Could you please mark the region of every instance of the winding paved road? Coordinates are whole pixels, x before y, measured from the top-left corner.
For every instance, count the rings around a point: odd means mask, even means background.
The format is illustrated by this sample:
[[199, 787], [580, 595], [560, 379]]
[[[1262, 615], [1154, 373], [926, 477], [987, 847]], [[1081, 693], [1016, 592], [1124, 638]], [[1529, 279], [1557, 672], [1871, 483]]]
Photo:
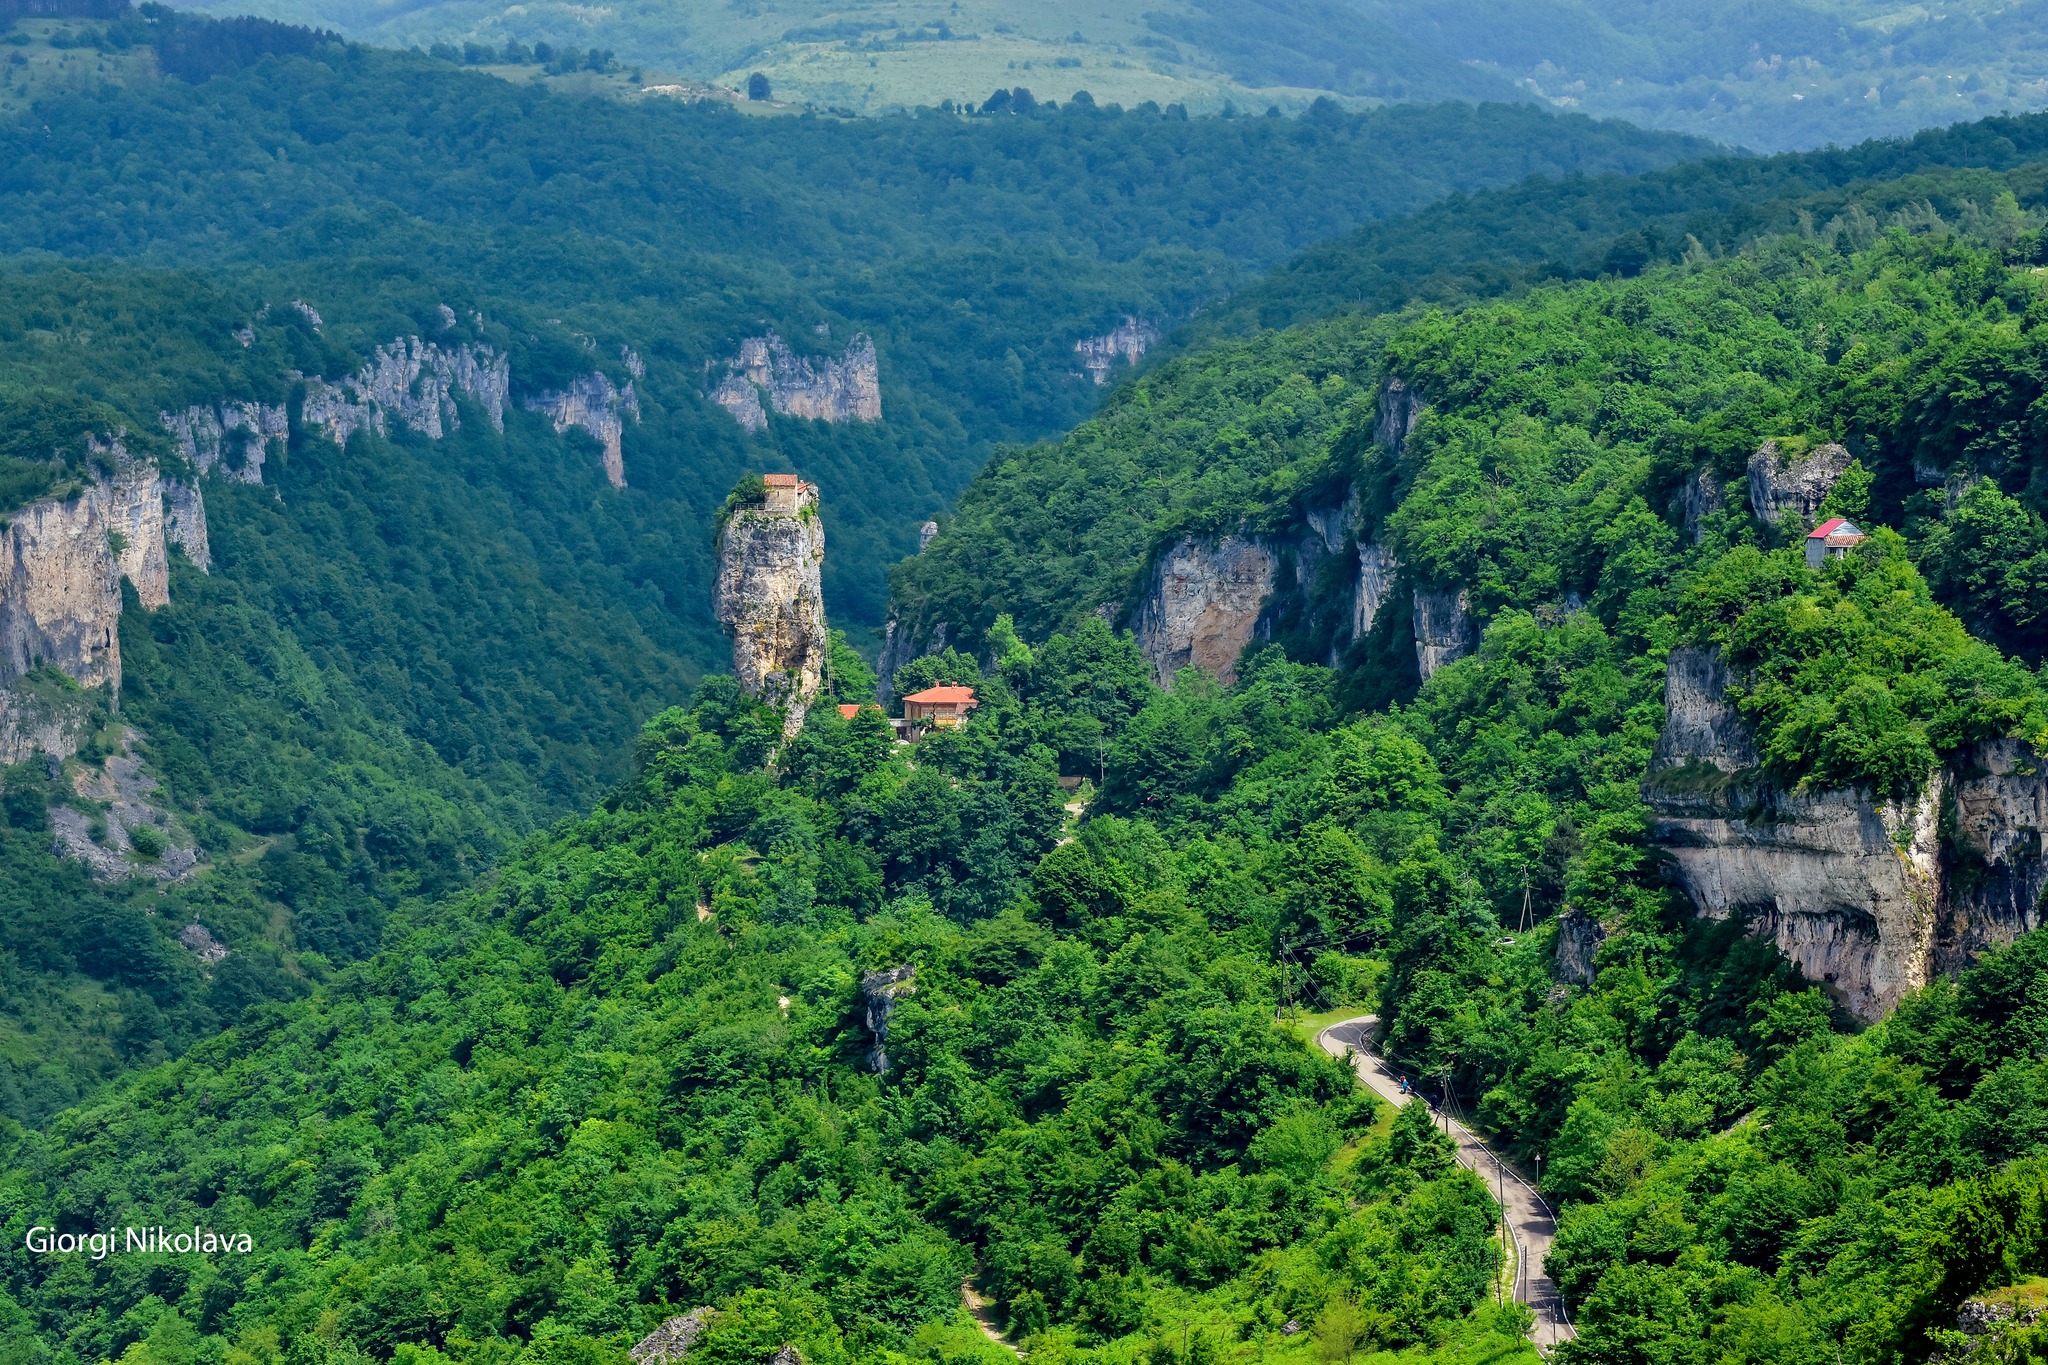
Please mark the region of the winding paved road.
[[[1507, 1218], [1516, 1242], [1516, 1298], [1536, 1313], [1530, 1339], [1544, 1352], [1576, 1335], [1555, 1285], [1541, 1268], [1555, 1238], [1556, 1226], [1552, 1208], [1512, 1167], [1499, 1162], [1490, 1148], [1456, 1120], [1442, 1119], [1457, 1144], [1459, 1161], [1484, 1177], [1491, 1188], [1504, 1182]], [[1351, 1051], [1356, 1074], [1370, 1089], [1398, 1106], [1420, 1097], [1402, 1092], [1399, 1080], [1369, 1048], [1378, 1017], [1366, 1015], [1332, 1024], [1318, 1035], [1318, 1044], [1330, 1055], [1340, 1057]]]

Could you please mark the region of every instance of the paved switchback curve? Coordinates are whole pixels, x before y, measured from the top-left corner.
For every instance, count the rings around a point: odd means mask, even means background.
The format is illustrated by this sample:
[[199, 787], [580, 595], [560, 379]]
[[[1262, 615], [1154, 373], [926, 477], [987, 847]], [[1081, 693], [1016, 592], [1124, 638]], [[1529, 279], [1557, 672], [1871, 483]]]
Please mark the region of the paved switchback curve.
[[[1554, 1282], [1542, 1270], [1556, 1234], [1555, 1216], [1547, 1201], [1504, 1160], [1499, 1163], [1506, 1215], [1516, 1243], [1516, 1298], [1536, 1313], [1530, 1339], [1545, 1352], [1576, 1335]], [[1318, 1044], [1330, 1055], [1340, 1057], [1351, 1050], [1357, 1075], [1373, 1092], [1399, 1106], [1420, 1097], [1403, 1093], [1398, 1079], [1369, 1047], [1378, 1017], [1366, 1015], [1332, 1024], [1318, 1035]], [[1445, 1116], [1444, 1121], [1457, 1146], [1459, 1161], [1483, 1177], [1491, 1189], [1496, 1186], [1496, 1154], [1464, 1126]]]

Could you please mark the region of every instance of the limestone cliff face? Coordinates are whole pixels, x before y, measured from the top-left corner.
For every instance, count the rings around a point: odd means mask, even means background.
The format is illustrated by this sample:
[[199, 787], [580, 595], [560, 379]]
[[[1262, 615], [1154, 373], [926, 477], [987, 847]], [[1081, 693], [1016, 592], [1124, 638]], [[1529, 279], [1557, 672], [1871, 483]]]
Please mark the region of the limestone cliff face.
[[1944, 912], [1935, 950], [1935, 969], [1948, 972], [2042, 924], [2042, 895], [2048, 891], [2048, 848], [2044, 848], [2044, 831], [2048, 831], [2048, 764], [2017, 740], [1997, 740], [1976, 745], [1950, 766], [1947, 774], [1949, 845], [1947, 853]]
[[734, 672], [746, 693], [784, 711], [786, 735], [794, 736], [821, 685], [827, 654], [827, 628], [820, 580], [825, 540], [813, 495], [791, 514], [758, 507], [735, 512], [719, 537], [714, 616], [733, 639]]
[[1684, 533], [1688, 542], [1697, 546], [1704, 537], [1707, 521], [1725, 510], [1726, 502], [1722, 484], [1710, 468], [1701, 468], [1682, 486], [1678, 499]]
[[750, 431], [766, 426], [762, 396], [777, 414], [830, 422], [877, 422], [882, 418], [877, 355], [871, 338], [857, 336], [841, 358], [813, 358], [796, 355], [781, 337], [770, 331], [766, 336], [743, 339], [737, 357], [729, 362], [727, 377], [712, 391], [710, 398]]
[[1850, 453], [1840, 444], [1823, 444], [1801, 455], [1785, 455], [1775, 441], [1766, 441], [1751, 457], [1748, 467], [1750, 500], [1755, 516], [1773, 526], [1788, 511], [1811, 524], [1822, 504], [1851, 461]]
[[1079, 357], [1085, 373], [1100, 387], [1111, 382], [1112, 372], [1120, 365], [1135, 365], [1160, 338], [1159, 329], [1149, 322], [1127, 315], [1119, 326], [1102, 335], [1084, 338], [1075, 343], [1074, 350]]
[[[1728, 670], [1709, 650], [1674, 649], [1667, 670], [1666, 725], [1643, 790], [1653, 812], [1655, 840], [1671, 858], [1677, 882], [1702, 914], [1718, 919], [1740, 914], [1856, 1016], [1869, 1021], [1886, 1015], [1903, 995], [2038, 923], [2038, 898], [2048, 879], [2041, 851], [2041, 830], [2048, 827], [2048, 784], [2039, 761], [2012, 740], [1980, 745], [1936, 773], [1911, 802], [1881, 802], [1862, 790], [1789, 791], [1763, 776], [1752, 736], [1726, 697]], [[1944, 810], [1953, 833], [1943, 841]]]
[[120, 580], [128, 577], [145, 608], [169, 602], [169, 545], [180, 544], [199, 567], [207, 568], [204, 506], [198, 490], [163, 476], [154, 461], [132, 458], [119, 440], [95, 449], [114, 471], [68, 499], [42, 499], [6, 516], [0, 535], [0, 762], [17, 762], [32, 750], [69, 753], [63, 700], [21, 681], [40, 665], [52, 667], [86, 688], [120, 688], [121, 674], [118, 628], [121, 607]]
[[262, 469], [270, 455], [284, 453], [290, 431], [285, 407], [229, 399], [215, 406], [192, 405], [180, 413], [162, 412], [159, 417], [195, 473], [203, 476], [216, 470], [225, 477], [252, 484], [263, 483]]
[[1405, 446], [1426, 408], [1426, 398], [1400, 378], [1388, 378], [1382, 386], [1375, 435], [1376, 442], [1397, 459], [1405, 453]]
[[1276, 587], [1280, 562], [1273, 548], [1258, 540], [1233, 535], [1211, 542], [1186, 537], [1168, 549], [1156, 562], [1143, 593], [1133, 624], [1138, 646], [1152, 664], [1157, 683], [1167, 687], [1181, 667], [1198, 666], [1227, 684], [1235, 681], [1237, 660], [1258, 629], [1263, 608]]
[[306, 378], [301, 417], [303, 425], [320, 430], [341, 446], [359, 429], [388, 435], [393, 421], [432, 439], [439, 439], [461, 423], [455, 397], [464, 396], [483, 408], [495, 430], [503, 431], [503, 414], [509, 402], [510, 363], [487, 345], [465, 343], [449, 349], [416, 337], [401, 337], [378, 349], [360, 370], [334, 384], [319, 378]]
[[558, 434], [575, 427], [594, 437], [603, 447], [603, 468], [613, 488], [625, 488], [622, 451], [623, 417], [629, 414], [637, 424], [641, 411], [630, 379], [622, 390], [614, 388], [609, 377], [598, 371], [576, 378], [564, 392], [546, 392], [524, 399], [526, 409], [548, 414]]
[[1400, 570], [1399, 562], [1393, 551], [1377, 540], [1358, 546], [1358, 576], [1353, 608], [1352, 638], [1361, 638], [1370, 633], [1387, 603], [1391, 599]]
[[867, 1028], [875, 1040], [868, 1057], [871, 1070], [877, 1074], [886, 1074], [888, 1070], [886, 1047], [890, 1018], [901, 1000], [915, 993], [915, 965], [906, 964], [891, 969], [864, 973], [861, 983]]
[[1469, 594], [1465, 588], [1425, 589], [1418, 587], [1413, 596], [1414, 635], [1419, 675], [1426, 682], [1436, 670], [1469, 654], [1476, 643], [1477, 632], [1470, 613]]

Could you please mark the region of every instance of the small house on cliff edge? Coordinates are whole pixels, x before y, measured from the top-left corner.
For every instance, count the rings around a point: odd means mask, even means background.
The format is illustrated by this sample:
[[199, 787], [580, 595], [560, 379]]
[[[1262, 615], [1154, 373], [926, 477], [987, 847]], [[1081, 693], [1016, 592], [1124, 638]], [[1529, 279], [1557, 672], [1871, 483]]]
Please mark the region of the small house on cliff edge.
[[796, 516], [805, 506], [815, 506], [818, 495], [818, 487], [790, 474], [765, 474], [762, 479], [765, 491], [765, 509], [772, 514]]
[[1844, 558], [1850, 549], [1869, 538], [1854, 523], [1844, 518], [1832, 518], [1822, 523], [1809, 534], [1806, 541], [1806, 563], [1809, 568], [1819, 568], [1826, 558]]

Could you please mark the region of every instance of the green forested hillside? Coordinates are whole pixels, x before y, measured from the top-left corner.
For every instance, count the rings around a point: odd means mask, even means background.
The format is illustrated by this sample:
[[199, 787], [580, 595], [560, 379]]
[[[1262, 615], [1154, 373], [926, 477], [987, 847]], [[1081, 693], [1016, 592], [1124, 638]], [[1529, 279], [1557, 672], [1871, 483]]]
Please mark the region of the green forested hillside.
[[[254, 999], [289, 995], [375, 947], [389, 913], [473, 878], [522, 834], [592, 801], [622, 774], [637, 727], [727, 656], [709, 617], [712, 515], [740, 471], [794, 467], [824, 484], [832, 619], [860, 638], [883, 617], [885, 571], [999, 440], [1033, 438], [1070, 425], [1098, 401], [1073, 346], [1133, 312], [1165, 323], [1314, 238], [1473, 184], [1665, 164], [1691, 149], [1683, 140], [1503, 107], [1197, 121], [1076, 108], [989, 119], [748, 120], [726, 109], [566, 95], [256, 21], [215, 24], [154, 10], [104, 21], [23, 19], [0, 50], [9, 96], [33, 107], [0, 127], [0, 387], [104, 403], [135, 445], [160, 442], [159, 412], [248, 400], [289, 408], [295, 428], [256, 488], [208, 478], [215, 574], [178, 574], [169, 608], [124, 617], [124, 720], [209, 862], [186, 888], [91, 890], [51, 858], [43, 802], [71, 798], [34, 771], [16, 774], [5, 838], [16, 866], [0, 1081], [5, 1112], [37, 1121], [113, 1071], [208, 1035]], [[511, 363], [511, 407], [502, 436], [474, 409], [447, 438], [359, 433], [345, 452], [298, 422], [302, 375], [339, 379], [406, 336], [491, 347]], [[877, 342], [883, 421], [836, 425], [778, 417], [752, 436], [706, 398], [744, 338], [774, 329], [811, 356], [840, 354], [863, 331]], [[635, 385], [640, 415], [624, 427], [625, 491], [609, 490], [581, 433], [559, 436], [522, 401], [592, 371]], [[5, 497], [52, 491], [54, 445], [23, 423], [9, 423]], [[231, 949], [230, 966], [208, 976], [174, 937], [196, 921]], [[45, 59], [94, 53], [92, 76]]]
[[[1343, 478], [1361, 491], [1364, 528], [1395, 549], [1413, 582], [1465, 585], [1487, 628], [1477, 653], [1417, 686], [1406, 611], [1391, 610], [1335, 673], [1260, 652], [1226, 693], [1189, 676], [1122, 729], [1092, 813], [1146, 820], [1176, 841], [1234, 839], [1277, 871], [1276, 944], [1363, 946], [1388, 964], [1380, 999], [1389, 1055], [1414, 1074], [1437, 1076], [1488, 1127], [1543, 1169], [1546, 1189], [1568, 1205], [1553, 1266], [1581, 1329], [1573, 1360], [1924, 1359], [1971, 1293], [2037, 1272], [2038, 1109], [2017, 1005], [2036, 979], [2034, 938], [1907, 1003], [1894, 1019], [1852, 1039], [1824, 996], [1737, 926], [1697, 922], [1658, 871], [1639, 784], [1660, 726], [1664, 651], [1687, 639], [1719, 642], [1752, 678], [1741, 700], [1767, 765], [1785, 780], [1917, 792], [1937, 759], [1987, 735], [2042, 739], [2043, 689], [2032, 669], [1965, 633], [1964, 622], [2033, 659], [2038, 480], [2020, 413], [2042, 392], [2031, 354], [2042, 303], [2032, 235], [1993, 250], [1902, 228], [1862, 253], [1844, 222], [1816, 235], [1597, 287], [1547, 288], [1516, 304], [1279, 333], [1163, 366], [1064, 444], [1016, 452], [982, 477], [958, 520], [898, 585], [958, 586], [961, 635], [1000, 611], [1051, 624], [1128, 592], [1150, 549], [1187, 531], [1287, 532]], [[1766, 435], [1844, 437], [1860, 459], [1832, 507], [1881, 527], [1862, 554], [1816, 575], [1742, 509], [1707, 518], [1696, 543], [1681, 534], [1676, 492], [1696, 467], [1732, 479]], [[1502, 935], [1527, 911], [1569, 911], [1607, 926], [1589, 989], [1556, 984], [1550, 932]], [[1377, 378], [1397, 374], [1433, 405], [1398, 462], [1371, 441]], [[1426, 915], [1398, 908], [1412, 859], [1440, 857]], [[1326, 1002], [1342, 998], [1345, 965], [1319, 962], [1310, 977]], [[1343, 721], [1392, 697], [1405, 703], [1393, 716]], [[1324, 658], [1326, 635], [1288, 640], [1308, 659]]]
[[[1915, 790], [1934, 759], [1985, 735], [2042, 740], [2048, 697], [2034, 671], [1965, 633], [1943, 574], [1984, 582], [1968, 519], [2039, 532], [2025, 428], [1991, 418], [2039, 399], [2029, 348], [2043, 310], [2032, 235], [2001, 247], [1899, 228], [1865, 251], [1840, 226], [1731, 257], [1449, 313], [1325, 324], [1161, 368], [1080, 438], [1098, 443], [1147, 405], [1184, 444], [1206, 428], [1210, 492], [1178, 525], [1277, 529], [1341, 481], [1415, 576], [1466, 585], [1486, 629], [1477, 651], [1418, 685], [1386, 668], [1406, 639], [1368, 638], [1336, 669], [1255, 648], [1229, 690], [1195, 672], [1156, 692], [1132, 643], [1090, 613], [1048, 638], [1031, 616], [991, 621], [976, 650], [919, 660], [918, 677], [975, 683], [984, 701], [970, 725], [902, 750], [875, 712], [826, 708], [765, 768], [777, 727], [720, 681], [646, 729], [628, 780], [470, 892], [402, 905], [380, 953], [31, 1133], [14, 1130], [1, 1203], [10, 1233], [161, 1222], [251, 1232], [249, 1254], [14, 1260], [0, 1303], [27, 1358], [616, 1360], [642, 1333], [683, 1308], [713, 1307], [705, 1359], [763, 1362], [790, 1343], [808, 1360], [992, 1359], [957, 1305], [970, 1274], [1032, 1355], [1084, 1361], [1335, 1358], [1385, 1348], [1445, 1359], [1509, 1359], [1521, 1321], [1487, 1308], [1492, 1206], [1411, 1107], [1392, 1120], [1272, 1019], [1278, 1003], [1381, 1014], [1385, 1052], [1533, 1164], [1564, 1215], [1550, 1266], [1574, 1311], [1574, 1361], [1913, 1361], [1946, 1344], [1965, 1298], [2039, 1272], [2042, 1135], [2030, 1019], [2043, 943], [2032, 934], [1861, 1032], [1743, 924], [1699, 921], [1658, 869], [1640, 784], [1662, 721], [1663, 654], [1681, 640], [1718, 640], [1758, 682], [1739, 701], [1781, 775]], [[1685, 536], [1671, 494], [1699, 468], [1732, 477], [1763, 436], [1844, 436], [1860, 459], [1832, 506], [1876, 524], [1860, 551], [1815, 572], [1736, 502]], [[1432, 403], [1399, 457], [1374, 442], [1376, 377], [1395, 374]], [[888, 1021], [888, 1070], [874, 1075], [862, 973], [916, 966]], [[1559, 916], [1603, 925], [1588, 984], [1555, 972]], [[1054, 775], [1099, 764], [1104, 781], [1068, 839]], [[1941, 439], [1958, 496], [1919, 491], [1912, 458]], [[1141, 479], [1098, 487], [1092, 510], [1131, 506]], [[2033, 1350], [2023, 1325], [1985, 1349]]]

